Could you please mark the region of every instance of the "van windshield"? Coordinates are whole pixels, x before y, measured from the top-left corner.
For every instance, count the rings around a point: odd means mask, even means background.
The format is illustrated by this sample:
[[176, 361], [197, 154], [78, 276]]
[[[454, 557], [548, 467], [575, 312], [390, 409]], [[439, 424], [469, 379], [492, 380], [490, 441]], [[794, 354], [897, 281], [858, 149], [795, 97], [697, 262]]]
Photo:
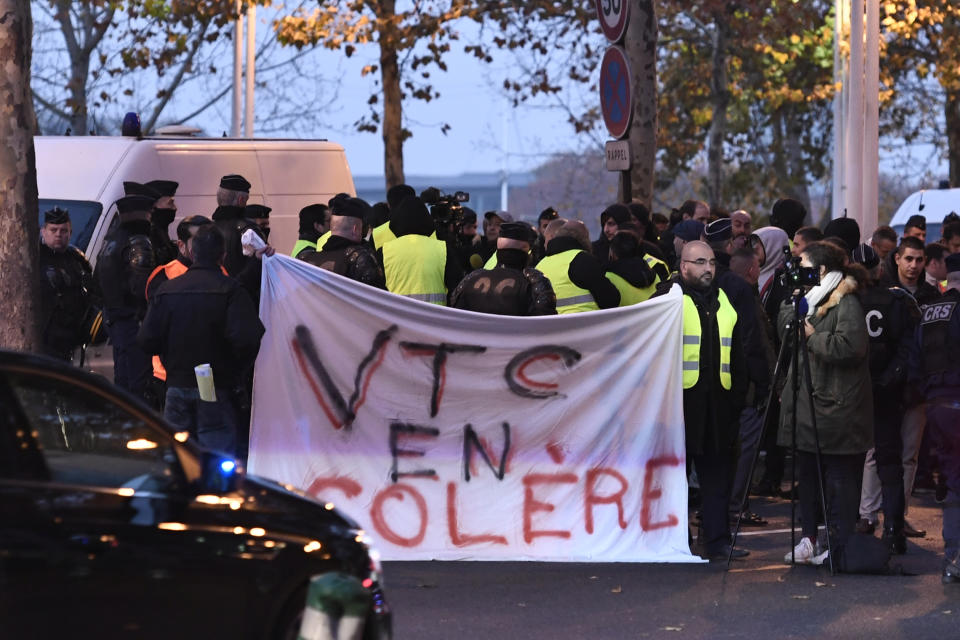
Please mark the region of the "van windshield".
[[72, 229], [71, 244], [85, 252], [87, 251], [89, 242], [102, 211], [101, 203], [93, 201], [65, 200], [40, 198], [39, 203], [39, 223], [41, 227], [45, 221], [43, 213], [56, 207], [68, 210], [71, 219]]

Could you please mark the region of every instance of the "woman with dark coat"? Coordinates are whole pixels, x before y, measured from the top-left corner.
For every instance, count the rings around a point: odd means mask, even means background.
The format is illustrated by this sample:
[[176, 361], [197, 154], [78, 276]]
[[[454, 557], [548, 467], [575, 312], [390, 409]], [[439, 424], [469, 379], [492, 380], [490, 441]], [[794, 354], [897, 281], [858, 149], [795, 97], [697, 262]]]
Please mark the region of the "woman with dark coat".
[[[842, 250], [830, 243], [816, 242], [807, 246], [802, 254], [802, 266], [816, 268], [820, 275], [820, 283], [805, 293], [808, 310], [803, 322], [812, 379], [812, 395], [805, 378], [802, 360], [799, 373], [800, 387], [796, 397], [796, 439], [800, 505], [803, 537], [792, 553], [785, 555], [786, 562], [821, 564], [826, 557], [825, 553], [816, 554], [817, 513], [819, 494], [815, 449], [819, 440], [825, 497], [827, 502], [832, 546], [836, 560], [854, 529], [857, 516], [865, 452], [872, 446], [873, 405], [869, 367], [869, 341], [863, 308], [856, 294], [859, 286]], [[793, 440], [794, 395], [792, 391], [793, 369], [791, 364], [783, 394], [778, 442], [788, 448]], [[786, 326], [793, 316], [793, 307], [787, 302], [782, 305], [778, 323], [781, 339], [785, 338]]]

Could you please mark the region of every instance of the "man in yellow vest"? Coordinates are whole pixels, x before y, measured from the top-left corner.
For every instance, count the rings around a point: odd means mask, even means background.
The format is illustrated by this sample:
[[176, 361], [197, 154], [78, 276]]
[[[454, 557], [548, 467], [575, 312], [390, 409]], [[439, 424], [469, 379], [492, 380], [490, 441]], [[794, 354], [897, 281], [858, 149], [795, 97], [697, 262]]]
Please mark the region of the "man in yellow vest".
[[392, 187], [387, 191], [387, 200], [388, 210], [387, 220], [374, 226], [371, 234], [373, 243], [375, 249], [379, 250], [387, 243], [396, 239], [396, 235], [392, 231], [389, 223], [392, 212], [399, 207], [402, 201], [409, 197], [416, 197], [416, 192], [411, 186], [404, 184], [400, 184]]
[[591, 245], [588, 232], [583, 222], [566, 220], [556, 231], [555, 235], [546, 244], [546, 255], [538, 264], [537, 268], [549, 279], [557, 298], [557, 314], [573, 313], [617, 307], [620, 302], [620, 292], [605, 276], [599, 260], [591, 252]]
[[378, 249], [378, 256], [383, 266], [387, 289], [394, 293], [433, 304], [447, 305], [447, 292], [456, 287], [463, 275], [456, 255], [449, 251], [446, 243], [431, 236], [435, 229], [433, 221], [423, 201], [415, 195], [404, 199], [391, 213], [389, 228], [396, 239], [388, 242]]
[[322, 234], [326, 232], [328, 221], [330, 216], [327, 205], [317, 203], [305, 206], [299, 211], [299, 220], [298, 239], [290, 255], [298, 259], [304, 259], [307, 254], [318, 251], [317, 243]]
[[649, 299], [655, 292], [658, 284], [669, 279], [669, 272], [664, 262], [645, 252], [646, 244], [642, 240], [639, 231], [633, 223], [624, 223], [610, 241], [609, 258], [605, 271], [606, 276], [617, 288], [621, 295], [620, 306], [629, 306]]
[[[746, 376], [741, 344], [737, 313], [715, 281], [716, 259], [713, 250], [701, 240], [685, 244], [681, 256], [679, 285], [683, 292], [683, 386], [687, 460], [694, 463], [700, 484], [702, 529], [700, 542], [703, 556], [709, 559], [725, 560], [730, 551], [730, 538], [728, 508], [733, 467], [737, 454], [737, 440], [740, 416], [746, 389]], [[745, 557], [749, 552], [734, 548], [733, 557]]]

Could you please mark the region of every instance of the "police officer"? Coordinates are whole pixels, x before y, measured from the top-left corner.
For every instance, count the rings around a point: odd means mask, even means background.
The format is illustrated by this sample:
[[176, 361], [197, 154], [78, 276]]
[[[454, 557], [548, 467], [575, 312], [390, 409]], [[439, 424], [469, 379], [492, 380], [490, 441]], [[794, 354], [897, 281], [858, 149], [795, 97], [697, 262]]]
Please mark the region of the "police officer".
[[[693, 461], [700, 481], [702, 501], [702, 536], [703, 556], [712, 559], [726, 559], [730, 550], [730, 539], [728, 509], [733, 465], [737, 455], [738, 423], [746, 392], [747, 380], [740, 342], [740, 326], [737, 312], [714, 278], [717, 264], [713, 250], [705, 242], [693, 241], [684, 246], [681, 255], [679, 285], [683, 293], [683, 396], [687, 459]], [[732, 557], [744, 557], [750, 552], [735, 548]], [[662, 286], [658, 294], [669, 289]]]
[[95, 311], [96, 291], [91, 266], [81, 251], [69, 243], [72, 231], [72, 224], [67, 210], [56, 208], [44, 212], [44, 223], [40, 231], [39, 267], [42, 274], [40, 296], [43, 353], [70, 362], [74, 350], [91, 339], [90, 334], [85, 335], [86, 322]]
[[853, 260], [866, 268], [870, 277], [870, 285], [861, 295], [870, 345], [869, 363], [874, 407], [874, 450], [869, 453], [864, 469], [864, 481], [861, 496], [859, 529], [866, 532], [872, 529], [879, 498], [884, 514], [883, 538], [893, 554], [902, 554], [906, 552], [904, 473], [902, 459], [903, 445], [901, 431], [904, 409], [902, 389], [907, 376], [910, 343], [914, 338], [919, 312], [915, 301], [902, 289], [885, 287], [880, 284], [880, 258], [869, 244], [862, 244], [853, 251]]
[[146, 311], [145, 289], [147, 280], [155, 265], [155, 258], [150, 238], [150, 215], [155, 199], [149, 196], [133, 195], [121, 198], [116, 204], [120, 223], [107, 237], [98, 258], [96, 275], [103, 295], [104, 305], [104, 318], [113, 348], [114, 362], [114, 383], [141, 398], [145, 398], [151, 372], [150, 357], [136, 344], [136, 335]]
[[151, 213], [151, 239], [156, 257], [157, 264], [165, 264], [176, 259], [178, 252], [177, 244], [170, 239], [169, 226], [175, 219], [177, 212], [177, 208], [174, 198], [178, 186], [178, 182], [167, 180], [153, 180], [144, 184], [159, 195]]
[[620, 292], [605, 276], [599, 260], [590, 253], [591, 246], [587, 229], [582, 222], [566, 220], [556, 231], [554, 236], [547, 241], [546, 255], [538, 264], [538, 268], [549, 280], [557, 297], [557, 313], [562, 314], [617, 307], [620, 302]]
[[396, 239], [385, 243], [377, 252], [383, 266], [388, 291], [437, 305], [446, 305], [448, 291], [456, 287], [463, 275], [456, 256], [449, 254], [446, 243], [431, 236], [435, 231], [433, 222], [423, 201], [415, 196], [405, 198], [391, 213], [390, 229]]
[[358, 198], [348, 198], [335, 201], [330, 220], [331, 235], [320, 251], [306, 253], [302, 259], [311, 264], [368, 285], [382, 289], [386, 289], [385, 277], [374, 249], [364, 242], [364, 217], [369, 213], [369, 204]]
[[450, 306], [473, 311], [502, 315], [523, 316], [550, 315], [556, 314], [556, 297], [549, 282], [541, 271], [527, 266], [529, 262], [531, 243], [536, 240], [534, 232], [524, 223], [513, 222], [501, 224], [497, 246], [497, 266], [492, 269], [475, 270], [464, 278], [450, 296]]
[[960, 429], [960, 312], [960, 253], [947, 256], [947, 291], [937, 300], [921, 307], [921, 318], [913, 348], [910, 373], [913, 380], [920, 384], [927, 402], [926, 416], [929, 429], [936, 445], [942, 474], [946, 475], [947, 495], [943, 505], [943, 530], [945, 562], [942, 578], [943, 583], [960, 583]]
[[313, 253], [318, 250], [317, 241], [326, 230], [324, 226], [328, 213], [327, 205], [317, 203], [305, 206], [299, 212], [299, 220], [298, 239], [290, 255], [295, 258], [302, 259], [308, 253]]
[[262, 236], [265, 241], [269, 241], [270, 229], [270, 214], [272, 208], [264, 205], [256, 204], [247, 204], [244, 210], [244, 214], [246, 218], [251, 220], [258, 226], [262, 233]]
[[217, 193], [217, 208], [211, 217], [224, 236], [226, 251], [223, 264], [230, 276], [236, 278], [248, 292], [256, 305], [259, 301], [261, 268], [259, 257], [244, 256], [241, 241], [242, 235], [251, 228], [265, 241], [262, 232], [254, 222], [246, 217], [245, 209], [249, 196], [251, 185], [244, 177], [237, 174], [230, 174], [221, 179]]

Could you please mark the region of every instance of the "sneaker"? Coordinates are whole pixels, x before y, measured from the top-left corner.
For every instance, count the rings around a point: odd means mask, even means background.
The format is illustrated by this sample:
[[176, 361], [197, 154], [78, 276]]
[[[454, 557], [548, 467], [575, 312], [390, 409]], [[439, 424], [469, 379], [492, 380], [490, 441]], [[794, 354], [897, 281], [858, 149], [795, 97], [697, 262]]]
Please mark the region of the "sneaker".
[[788, 552], [784, 557], [784, 562], [788, 563], [805, 564], [812, 564], [814, 559], [817, 555], [814, 545], [808, 537], [803, 537], [792, 552]]

